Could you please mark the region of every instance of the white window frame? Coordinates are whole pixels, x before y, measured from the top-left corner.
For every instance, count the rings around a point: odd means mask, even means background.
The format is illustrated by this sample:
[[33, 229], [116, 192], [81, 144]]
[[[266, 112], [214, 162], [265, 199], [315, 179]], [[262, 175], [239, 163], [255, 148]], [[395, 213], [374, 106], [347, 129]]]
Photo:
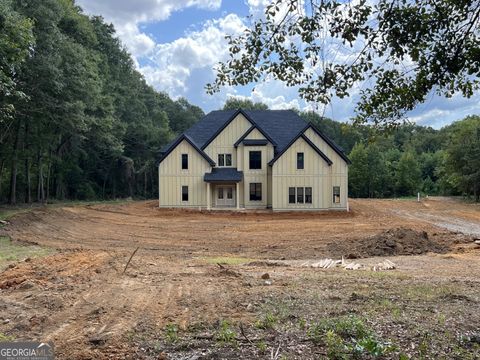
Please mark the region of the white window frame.
[[[217, 157], [218, 161], [218, 167], [232, 167], [233, 165], [233, 161], [232, 154], [230, 153], [221, 153], [220, 155], [219, 153]], [[228, 156], [230, 160], [230, 164], [228, 166], [227, 162], [227, 158]]]

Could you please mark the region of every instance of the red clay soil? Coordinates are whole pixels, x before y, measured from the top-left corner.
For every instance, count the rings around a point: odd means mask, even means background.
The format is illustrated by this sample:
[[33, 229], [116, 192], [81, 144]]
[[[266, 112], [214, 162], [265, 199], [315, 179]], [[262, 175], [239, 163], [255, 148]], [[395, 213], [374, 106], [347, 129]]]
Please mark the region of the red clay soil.
[[[89, 359], [160, 358], [145, 356], [145, 345], [132, 345], [132, 336], [144, 328], [156, 339], [163, 338], [165, 324], [176, 323], [181, 330], [226, 319], [252, 324], [257, 321], [258, 311], [267, 301], [283, 298], [305, 300], [299, 308], [346, 312], [353, 307], [349, 299], [352, 291], [385, 294], [398, 297], [398, 283], [417, 282], [452, 286], [469, 299], [475, 298], [480, 270], [479, 252], [470, 244], [472, 236], [451, 232], [440, 225], [438, 219], [450, 218], [469, 224], [475, 232], [479, 209], [455, 201], [446, 206], [441, 201], [432, 199], [425, 203], [385, 200], [351, 200], [352, 212], [290, 213], [219, 213], [158, 209], [155, 202], [133, 202], [120, 205], [104, 205], [46, 208], [15, 216], [3, 231], [15, 241], [34, 243], [58, 249], [58, 254], [17, 263], [0, 273], [0, 333], [20, 339], [54, 341], [58, 359]], [[356, 256], [402, 254], [430, 251], [444, 252], [448, 247], [454, 254], [395, 257], [390, 259], [399, 265], [393, 277], [373, 277], [363, 272], [358, 274], [287, 267], [249, 266], [217, 266], [211, 258], [221, 256], [244, 260], [281, 259], [311, 259], [352, 254]], [[446, 324], [464, 331], [480, 312], [463, 306], [447, 308], [456, 322]], [[268, 271], [272, 286], [266, 286], [262, 277]], [[139, 249], [124, 273], [128, 259], [135, 248]], [[438, 300], [434, 305], [442, 310], [446, 302]], [[412, 218], [411, 213], [422, 214]], [[242, 358], [252, 358], [250, 353]]]

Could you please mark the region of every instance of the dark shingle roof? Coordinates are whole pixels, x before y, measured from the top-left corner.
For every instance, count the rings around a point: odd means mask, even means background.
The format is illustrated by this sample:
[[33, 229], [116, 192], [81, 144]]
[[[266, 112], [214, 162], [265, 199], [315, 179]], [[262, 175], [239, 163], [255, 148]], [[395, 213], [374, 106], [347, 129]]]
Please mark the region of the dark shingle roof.
[[[241, 112], [252, 124], [252, 127], [239, 139], [238, 144], [251, 131], [256, 127], [275, 147], [275, 155], [283, 153], [285, 149], [289, 147], [293, 140], [297, 138], [310, 126], [344, 159], [349, 163], [348, 159], [341, 149], [333, 142], [311, 124], [306, 123], [296, 112], [289, 110], [221, 110], [210, 112], [201, 119], [190, 128], [185, 131], [184, 135], [195, 144], [198, 149], [204, 150], [211, 141]], [[176, 140], [168, 145], [161, 151], [162, 155], [160, 163], [168, 154], [178, 143], [179, 137]]]
[[[290, 110], [241, 110], [246, 116], [256, 124], [260, 131], [264, 132], [277, 146], [276, 151], [281, 151], [307, 124], [303, 119], [294, 112]], [[218, 111], [212, 111], [185, 132], [188, 135], [196, 142], [199, 147], [203, 149], [215, 135], [227, 125], [229, 121], [233, 119], [239, 111], [237, 110], [220, 110]]]
[[204, 178], [204, 182], [238, 182], [242, 181], [243, 177], [243, 172], [239, 171], [235, 168], [213, 168], [211, 173], [205, 173]]

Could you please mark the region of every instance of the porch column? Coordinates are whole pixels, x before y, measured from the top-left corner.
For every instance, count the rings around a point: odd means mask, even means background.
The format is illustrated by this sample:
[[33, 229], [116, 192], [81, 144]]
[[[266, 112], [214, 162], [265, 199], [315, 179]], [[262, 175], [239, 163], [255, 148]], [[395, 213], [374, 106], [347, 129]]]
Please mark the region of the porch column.
[[239, 182], [237, 182], [236, 185], [236, 208], [237, 210], [240, 209], [239, 200], [240, 199], [239, 192]]
[[210, 210], [211, 208], [211, 186], [210, 182], [207, 182], [207, 210]]

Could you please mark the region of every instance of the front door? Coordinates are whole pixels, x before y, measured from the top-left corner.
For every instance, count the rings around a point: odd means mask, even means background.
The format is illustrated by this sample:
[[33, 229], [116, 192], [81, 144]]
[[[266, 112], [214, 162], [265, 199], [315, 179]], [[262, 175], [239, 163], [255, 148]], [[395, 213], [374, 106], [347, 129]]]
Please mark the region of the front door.
[[221, 185], [223, 186], [216, 186], [217, 191], [216, 195], [216, 206], [219, 207], [231, 207], [235, 206], [234, 193], [234, 187], [230, 185], [226, 186]]

